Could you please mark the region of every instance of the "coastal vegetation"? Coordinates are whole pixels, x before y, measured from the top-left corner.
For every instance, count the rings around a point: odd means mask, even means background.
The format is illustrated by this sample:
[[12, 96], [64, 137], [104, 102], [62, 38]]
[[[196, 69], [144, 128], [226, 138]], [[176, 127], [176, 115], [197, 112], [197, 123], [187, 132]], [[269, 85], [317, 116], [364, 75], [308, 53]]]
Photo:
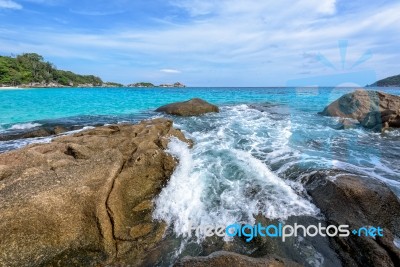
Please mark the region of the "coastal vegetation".
[[[103, 82], [102, 79], [94, 75], [81, 75], [70, 71], [57, 69], [57, 68], [53, 63], [46, 61], [43, 56], [35, 53], [24, 53], [16, 56], [0, 56], [0, 87], [122, 87], [125, 85], [114, 82]], [[140, 82], [138, 83], [129, 84], [128, 87], [181, 87], [179, 88], [186, 87], [183, 83], [177, 82], [173, 84], [162, 84], [157, 86], [149, 82]]]
[[104, 84], [103, 82], [103, 87], [123, 87], [124, 85], [120, 83], [112, 82], [105, 82]]
[[152, 83], [148, 82], [141, 82], [137, 83], [129, 84], [128, 87], [154, 87], [156, 86]]
[[373, 87], [400, 87], [400, 75], [396, 75], [394, 76], [388, 77], [384, 79], [382, 79], [368, 86]]
[[182, 88], [186, 87], [185, 85], [179, 82], [177, 82], [173, 84], [162, 84], [158, 86], [160, 87], [175, 87]]
[[35, 53], [25, 53], [17, 56], [0, 56], [0, 86], [42, 87], [53, 87], [76, 86], [107, 86], [114, 87], [123, 85], [116, 83], [103, 83], [102, 79], [93, 75], [82, 75], [76, 74], [70, 71], [61, 70], [57, 69], [55, 65], [49, 62], [44, 60], [43, 56]]

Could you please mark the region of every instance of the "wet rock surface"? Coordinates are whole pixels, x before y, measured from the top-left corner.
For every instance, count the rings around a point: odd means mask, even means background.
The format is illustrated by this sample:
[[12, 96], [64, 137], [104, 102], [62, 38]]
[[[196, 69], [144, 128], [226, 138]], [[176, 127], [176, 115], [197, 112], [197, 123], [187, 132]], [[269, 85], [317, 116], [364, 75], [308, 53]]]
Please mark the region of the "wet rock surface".
[[189, 143], [180, 131], [173, 128], [170, 120], [158, 119], [134, 125], [116, 125], [106, 126], [80, 132], [73, 135], [56, 138], [50, 144], [31, 145], [25, 148], [0, 155], [0, 266], [98, 266], [105, 265], [139, 266], [147, 251], [154, 247], [163, 237], [165, 227], [162, 222], [153, 222], [151, 214], [153, 207], [152, 199], [157, 195], [168, 180], [176, 165], [176, 161], [164, 151], [171, 136]]
[[355, 119], [359, 121], [364, 127], [379, 131], [391, 127], [396, 128], [400, 127], [400, 96], [393, 95], [377, 91], [356, 90], [356, 91], [344, 95], [329, 105], [320, 113], [321, 115]]
[[[172, 236], [165, 236], [165, 223], [152, 220], [153, 200], [167, 182], [176, 165], [176, 161], [164, 151], [171, 136], [191, 144], [180, 131], [173, 128], [171, 121], [163, 119], [142, 122], [137, 125], [110, 125], [80, 132], [73, 135], [56, 138], [52, 143], [31, 145], [25, 148], [0, 155], [0, 266], [164, 266], [172, 264], [165, 256], [180, 247], [179, 240]], [[400, 235], [400, 201], [385, 184], [374, 179], [336, 171], [319, 171], [306, 176], [302, 181], [307, 192], [315, 204], [321, 211], [323, 218], [293, 216], [285, 220], [286, 224], [316, 225], [347, 224], [351, 229], [366, 226], [381, 226], [384, 230], [384, 236], [375, 238], [351, 235], [347, 237], [336, 237], [288, 238], [284, 243], [277, 238], [256, 238], [249, 243], [242, 238], [236, 238], [231, 242], [225, 242], [220, 238], [211, 238], [187, 255], [197, 255], [178, 260], [175, 266], [293, 266], [323, 264], [320, 266], [400, 266], [400, 250], [394, 245], [394, 239]], [[280, 223], [258, 215], [255, 220], [265, 225]], [[317, 254], [316, 262], [306, 262]]]
[[0, 134], [0, 141], [18, 140], [19, 139], [31, 138], [46, 137], [59, 134], [70, 131], [78, 130], [83, 128], [83, 126], [76, 126], [56, 125], [52, 125], [48, 126], [41, 126], [33, 128], [28, 130], [24, 130], [9, 132], [7, 132]]
[[291, 261], [277, 257], [259, 258], [254, 258], [246, 256], [231, 252], [222, 251], [218, 251], [213, 253], [208, 256], [204, 257], [186, 257], [174, 265], [174, 267], [218, 267], [222, 266], [241, 267], [253, 266], [256, 267], [285, 267], [283, 266], [292, 267], [300, 267], [301, 265]]
[[182, 116], [196, 116], [212, 112], [219, 112], [219, 108], [218, 107], [198, 98], [195, 98], [188, 101], [183, 102], [179, 102], [173, 103], [160, 107], [155, 111], [160, 112], [162, 112], [173, 115]]
[[334, 237], [330, 238], [331, 244], [340, 257], [344, 266], [399, 266], [400, 260], [399, 255], [400, 251], [394, 244], [394, 235], [398, 236], [400, 232], [400, 203], [397, 197], [386, 185], [379, 181], [367, 177], [363, 177], [347, 173], [340, 173], [333, 171], [327, 171], [325, 172], [316, 172], [308, 177], [305, 185], [308, 192], [317, 206], [325, 216], [327, 223], [335, 225], [345, 224], [350, 226], [350, 231], [364, 227], [374, 226], [383, 228], [383, 237], [376, 236], [376, 238], [356, 235], [351, 233], [349, 237]]

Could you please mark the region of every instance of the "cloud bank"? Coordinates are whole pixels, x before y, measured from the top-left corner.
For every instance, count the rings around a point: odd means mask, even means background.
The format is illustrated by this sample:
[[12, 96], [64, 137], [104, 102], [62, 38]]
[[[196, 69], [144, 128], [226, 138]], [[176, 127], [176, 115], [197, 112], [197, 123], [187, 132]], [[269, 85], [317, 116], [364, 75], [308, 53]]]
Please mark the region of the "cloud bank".
[[[76, 71], [97, 74], [108, 79], [128, 83], [135, 81], [170, 82], [165, 75], [185, 70], [180, 76], [183, 82], [191, 85], [212, 86], [262, 86], [285, 85], [287, 80], [311, 75], [325, 75], [349, 69], [368, 49], [373, 56], [355, 68], [362, 69], [373, 69], [379, 77], [396, 74], [400, 56], [398, 51], [400, 22], [400, 3], [378, 0], [373, 3], [357, 0], [349, 2], [330, 0], [279, 1], [233, 0], [229, 1], [193, 0], [175, 0], [150, 3], [138, 1], [143, 6], [134, 6], [128, 1], [119, 0], [106, 3], [104, 10], [99, 9], [100, 3], [92, 13], [89, 1], [82, 0], [81, 10], [89, 10], [86, 14], [74, 14], [60, 4], [60, 11], [52, 24], [47, 16], [47, 24], [33, 25], [28, 30], [19, 24], [0, 26], [1, 53], [37, 52], [54, 61], [59, 68], [71, 68]], [[347, 40], [349, 45], [346, 61], [342, 69], [340, 53], [337, 46], [338, 40]], [[336, 69], [329, 68], [313, 57], [303, 55], [322, 55], [331, 61]], [[116, 10], [120, 10], [123, 5], [125, 13], [112, 15]], [[164, 69], [165, 65], [174, 66], [174, 69]], [[93, 16], [93, 14], [111, 14], [108, 16]], [[57, 24], [57, 19], [66, 22]], [[138, 13], [141, 9], [147, 13]]]

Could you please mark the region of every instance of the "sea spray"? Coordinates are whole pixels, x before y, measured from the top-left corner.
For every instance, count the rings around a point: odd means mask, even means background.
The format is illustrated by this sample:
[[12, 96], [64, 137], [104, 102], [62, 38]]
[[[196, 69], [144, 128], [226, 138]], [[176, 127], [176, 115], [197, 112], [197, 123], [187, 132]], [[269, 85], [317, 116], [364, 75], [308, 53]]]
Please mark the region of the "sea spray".
[[[186, 133], [195, 140], [195, 146], [191, 150], [181, 141], [174, 139], [169, 144], [168, 152], [180, 161], [168, 184], [162, 191], [155, 201], [156, 208], [153, 215], [155, 219], [162, 220], [172, 227], [174, 232], [178, 236], [183, 236], [190, 231], [190, 226], [215, 225], [228, 225], [239, 221], [249, 223], [255, 223], [255, 215], [262, 214], [272, 219], [285, 219], [293, 215], [315, 215], [319, 212], [314, 205], [309, 202], [307, 198], [300, 195], [287, 183], [271, 171], [263, 161], [255, 157], [247, 150], [238, 148], [236, 134], [228, 122], [209, 131]], [[233, 126], [244, 136], [252, 130], [250, 126], [237, 125]], [[251, 142], [263, 141], [254, 135]], [[212, 124], [201, 127], [204, 128], [214, 128]], [[287, 138], [291, 135], [288, 134], [282, 138]], [[265, 135], [260, 131], [258, 135]], [[253, 150], [251, 145], [248, 150]]]
[[37, 123], [21, 123], [19, 124], [15, 124], [10, 127], [10, 130], [22, 130], [29, 129], [41, 126], [41, 124]]
[[175, 138], [170, 141], [167, 152], [176, 157], [179, 161], [178, 165], [171, 177], [166, 188], [164, 188], [155, 201], [156, 209], [153, 214], [153, 218], [166, 221], [169, 225], [173, 225], [175, 233], [179, 235], [183, 233], [188, 232], [190, 224], [189, 218], [196, 218], [195, 214], [199, 211], [204, 210], [203, 203], [201, 200], [203, 188], [203, 181], [200, 177], [190, 174], [194, 165], [193, 159], [187, 144]]

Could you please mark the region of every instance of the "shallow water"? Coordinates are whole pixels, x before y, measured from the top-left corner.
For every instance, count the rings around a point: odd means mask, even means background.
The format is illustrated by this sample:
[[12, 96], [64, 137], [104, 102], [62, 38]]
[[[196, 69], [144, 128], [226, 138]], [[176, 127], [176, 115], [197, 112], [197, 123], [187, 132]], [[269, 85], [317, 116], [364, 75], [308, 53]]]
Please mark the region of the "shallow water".
[[175, 140], [170, 144], [169, 152], [180, 160], [180, 164], [167, 186], [162, 192], [156, 202], [157, 206], [155, 217], [169, 222], [174, 228], [175, 233], [182, 235], [187, 232], [189, 223], [196, 225], [229, 224], [240, 221], [252, 224], [256, 215], [260, 213], [271, 219], [286, 219], [290, 216], [308, 215], [315, 216], [319, 212], [310, 202], [300, 182], [302, 176], [316, 170], [334, 169], [346, 171], [355, 174], [379, 179], [386, 182], [398, 195], [400, 182], [400, 136], [398, 131], [387, 134], [378, 134], [359, 128], [340, 130], [338, 119], [323, 117], [317, 114], [299, 110], [293, 111], [286, 105], [256, 104], [222, 106], [220, 113], [190, 118], [174, 118], [175, 125], [183, 130], [186, 136], [194, 140], [195, 146], [190, 150], [181, 142]]
[[[8, 128], [17, 123], [27, 123], [40, 120], [58, 119], [71, 117], [104, 115], [117, 117], [127, 115], [137, 115], [145, 111], [153, 110], [161, 105], [177, 101], [182, 101], [195, 97], [199, 97], [217, 104], [235, 104], [268, 102], [287, 105], [291, 108], [308, 112], [318, 112], [325, 106], [345, 93], [353, 91], [355, 88], [146, 88], [52, 88], [48, 89], [0, 90], [0, 125], [3, 129]], [[379, 89], [390, 93], [400, 95], [400, 88]]]

